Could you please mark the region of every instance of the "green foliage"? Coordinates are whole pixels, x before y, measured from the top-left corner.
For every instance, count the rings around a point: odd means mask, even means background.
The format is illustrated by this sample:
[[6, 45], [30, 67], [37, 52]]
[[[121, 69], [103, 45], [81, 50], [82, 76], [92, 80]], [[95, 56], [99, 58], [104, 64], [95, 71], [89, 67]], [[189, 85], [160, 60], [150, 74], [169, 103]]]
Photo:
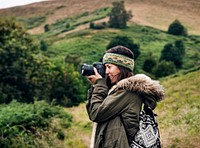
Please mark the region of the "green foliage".
[[177, 68], [180, 68], [182, 66], [183, 62], [183, 58], [185, 54], [185, 48], [183, 42], [184, 41], [178, 40], [173, 44], [169, 44], [171, 43], [166, 44], [161, 52], [161, 55], [160, 60], [173, 61]]
[[44, 31], [46, 32], [50, 31], [50, 25], [48, 24], [47, 23], [44, 27]]
[[152, 57], [147, 58], [144, 62], [143, 66], [143, 70], [144, 70], [149, 73], [152, 73], [153, 68], [155, 67], [157, 63], [156, 64], [156, 60]]
[[78, 26], [88, 23], [93, 22], [93, 21], [105, 18], [109, 14], [110, 10], [110, 8], [106, 7], [107, 8], [102, 8], [94, 11], [92, 12], [86, 12], [82, 14], [75, 16], [67, 18], [65, 18], [61, 20], [59, 20], [52, 24], [49, 24], [50, 30], [46, 33], [53, 35], [61, 34], [61, 33], [69, 31], [74, 29]]
[[168, 29], [168, 33], [174, 35], [180, 35], [187, 36], [187, 31], [185, 27], [181, 24], [179, 20], [174, 20], [176, 21], [173, 21], [170, 25]]
[[130, 37], [126, 36], [117, 36], [113, 38], [107, 46], [106, 48], [109, 49], [115, 46], [120, 45], [124, 46], [130, 49], [134, 54], [134, 59], [136, 60], [140, 54], [139, 45], [134, 43], [134, 42]]
[[74, 54], [69, 54], [71, 55], [66, 55], [65, 59], [65, 63], [74, 65], [74, 66], [76, 70], [76, 71], [80, 71], [80, 69], [82, 62], [82, 57], [81, 59], [80, 55]]
[[[3, 86], [1, 89], [1, 93], [6, 95], [6, 102], [8, 102], [12, 100], [12, 99], [16, 99], [20, 101], [24, 101], [23, 98], [28, 98], [30, 99], [26, 102], [32, 102], [33, 100], [33, 94], [31, 87], [28, 83], [26, 77], [27, 72], [31, 69], [33, 62], [34, 64], [33, 57], [38, 51], [38, 49], [30, 35], [25, 32], [21, 25], [16, 22], [15, 19], [2, 19], [4, 18], [0, 19], [0, 35], [1, 33], [0, 40], [0, 80], [1, 86]], [[1, 100], [0, 100], [1, 103], [3, 101]]]
[[58, 130], [57, 135], [58, 139], [63, 140], [65, 139], [65, 135], [63, 131], [62, 130]]
[[173, 62], [169, 62], [162, 60], [164, 61], [159, 62], [156, 66], [155, 68], [154, 66], [153, 72], [155, 76], [159, 78], [162, 77], [169, 76], [167, 75], [174, 74], [176, 71], [176, 67]]
[[93, 29], [105, 29], [107, 27], [107, 23], [106, 22], [96, 23], [96, 24], [93, 22], [90, 23], [90, 28]]
[[84, 63], [92, 64], [94, 61], [98, 61], [102, 56], [106, 49], [106, 45], [108, 45], [111, 40], [117, 36], [128, 36], [132, 40], [134, 40], [134, 43], [139, 43], [140, 47], [141, 56], [139, 56], [135, 62], [135, 67], [137, 70], [137, 72], [144, 72], [139, 70], [143, 69], [144, 61], [147, 59], [150, 52], [155, 59], [159, 59], [162, 50], [165, 45], [169, 43], [173, 43], [179, 40], [184, 40], [185, 53], [182, 66], [179, 70], [182, 69], [188, 69], [199, 63], [200, 55], [200, 42], [200, 37], [196, 35], [197, 36], [189, 36], [185, 37], [179, 36], [172, 36], [163, 31], [150, 27], [133, 24], [126, 28], [122, 30], [118, 30], [106, 28], [102, 30], [97, 30], [94, 32], [93, 30], [87, 29], [76, 31], [72, 33], [66, 34], [64, 38], [57, 36], [49, 36], [44, 38], [50, 39], [51, 44], [45, 54], [49, 56], [53, 60], [60, 60], [65, 59], [66, 55], [74, 54], [78, 54], [82, 59]]
[[[53, 106], [48, 104], [43, 101], [37, 101], [33, 104], [24, 104], [13, 101], [13, 102], [8, 105], [0, 105], [0, 113], [1, 111], [0, 120], [0, 147], [16, 147], [21, 146], [38, 147], [40, 144], [40, 147], [45, 147], [44, 143], [37, 141], [37, 137], [40, 137], [40, 140], [42, 140], [42, 134], [46, 134], [43, 136], [46, 136], [46, 140], [51, 138], [51, 132], [56, 129], [61, 124], [62, 120], [64, 120], [70, 124], [71, 124], [72, 120], [72, 116], [71, 115], [64, 112], [61, 108], [57, 106]], [[52, 121], [56, 119], [59, 121], [58, 124], [54, 125]], [[61, 138], [61, 135], [62, 131], [58, 129], [59, 138]], [[62, 139], [64, 137], [63, 133], [62, 135]]]
[[40, 48], [42, 51], [46, 51], [48, 47], [47, 43], [43, 40], [41, 40], [40, 43]]
[[[2, 33], [0, 44], [1, 45], [0, 56], [1, 56], [0, 63], [0, 103], [8, 103], [14, 99], [23, 102], [33, 102], [34, 96], [40, 100], [45, 100], [50, 102], [55, 98], [57, 103], [64, 106], [68, 106], [77, 105], [85, 99], [85, 87], [82, 79], [79, 73], [77, 72], [78, 66], [80, 66], [79, 60], [74, 61], [72, 65], [65, 64], [63, 59], [62, 63], [56, 64], [49, 59], [43, 55], [39, 53], [39, 47], [35, 45], [33, 39], [23, 30], [21, 26], [17, 24], [14, 20], [1, 20], [0, 25], [2, 25], [0, 32]], [[41, 47], [46, 49], [45, 42], [41, 42]], [[76, 64], [76, 70], [73, 64]]]
[[26, 19], [21, 19], [23, 18], [19, 19], [19, 22], [21, 22], [25, 24], [26, 28], [27, 29], [31, 29], [35, 27], [39, 27], [38, 26], [45, 22], [46, 18], [45, 16], [40, 16], [38, 17], [39, 16], [33, 17]]
[[53, 68], [51, 71], [52, 72], [54, 76], [52, 80], [51, 78], [52, 89], [51, 87], [50, 98], [50, 103], [54, 98], [56, 102], [56, 103], [65, 106], [69, 106], [78, 105], [79, 103], [84, 101], [85, 97], [85, 93], [86, 89], [84, 85], [83, 81], [80, 74], [75, 69], [74, 65], [66, 63], [65, 66], [61, 65], [57, 65], [54, 70]]
[[124, 5], [124, 1], [120, 1], [122, 2], [113, 2], [113, 7], [110, 13], [109, 17], [109, 21], [110, 27], [115, 28], [126, 28], [127, 24], [127, 21], [131, 19], [132, 18], [132, 14], [130, 10], [128, 13], [125, 9]]

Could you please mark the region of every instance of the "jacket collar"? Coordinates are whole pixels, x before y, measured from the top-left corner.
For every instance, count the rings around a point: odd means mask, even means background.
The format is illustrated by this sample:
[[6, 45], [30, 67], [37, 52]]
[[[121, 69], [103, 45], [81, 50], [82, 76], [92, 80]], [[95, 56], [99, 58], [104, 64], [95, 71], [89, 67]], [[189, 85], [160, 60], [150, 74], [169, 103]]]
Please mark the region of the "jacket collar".
[[112, 93], [120, 89], [125, 89], [131, 91], [136, 92], [141, 95], [144, 96], [146, 96], [146, 98], [150, 98], [154, 100], [156, 102], [160, 101], [164, 99], [164, 89], [159, 83], [159, 81], [153, 80], [149, 77], [143, 74], [138, 74], [133, 76], [132, 76], [128, 78], [124, 79], [120, 81], [110, 89], [109, 93]]

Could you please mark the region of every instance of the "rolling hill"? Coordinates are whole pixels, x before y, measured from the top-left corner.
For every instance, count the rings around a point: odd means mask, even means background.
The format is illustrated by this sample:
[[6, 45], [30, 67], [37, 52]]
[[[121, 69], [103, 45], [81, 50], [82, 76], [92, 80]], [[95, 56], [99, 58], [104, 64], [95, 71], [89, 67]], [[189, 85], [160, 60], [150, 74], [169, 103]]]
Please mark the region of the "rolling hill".
[[[193, 34], [198, 35], [200, 34], [200, 18], [199, 20], [200, 12], [200, 1], [193, 0], [187, 1], [189, 0], [170, 0], [166, 1], [160, 0], [125, 0], [126, 9], [131, 10], [134, 16], [131, 21], [131, 22], [143, 25], [154, 27], [163, 30], [167, 30], [170, 23], [176, 19], [179, 19], [188, 29], [189, 34]], [[0, 16], [6, 16], [11, 15], [20, 18], [45, 17], [45, 21], [38, 26], [28, 31], [33, 34], [41, 33], [45, 30], [43, 28], [45, 24], [50, 24], [54, 23], [59, 20], [81, 14], [85, 12], [91, 12], [98, 9], [110, 6], [112, 6], [112, 2], [118, 0], [83, 0], [85, 1], [77, 0], [51, 0], [32, 4], [24, 6], [15, 7], [7, 9], [0, 9]]]
[[[166, 43], [173, 42], [178, 39], [183, 39], [186, 44], [186, 56], [184, 60], [183, 70], [177, 74], [161, 79], [161, 82], [165, 88], [166, 96], [164, 101], [159, 104], [156, 110], [158, 117], [163, 146], [165, 148], [182, 148], [197, 147], [200, 145], [199, 130], [200, 99], [199, 88], [200, 80], [198, 68], [193, 71], [189, 69], [199, 65], [200, 25], [200, 9], [200, 2], [193, 0], [170, 0], [166, 1], [162, 0], [125, 0], [125, 5], [127, 10], [131, 10], [134, 16], [129, 23], [130, 27], [123, 30], [106, 29], [102, 30], [89, 30], [89, 23], [81, 23], [90, 17], [87, 13], [95, 14], [107, 7], [111, 7], [114, 0], [52, 0], [23, 6], [0, 10], [0, 17], [5, 16], [15, 16], [19, 21], [23, 22], [30, 21], [29, 24], [33, 23], [35, 26], [29, 26], [28, 31], [30, 33], [39, 40], [44, 39], [49, 45], [48, 50], [45, 52], [53, 59], [62, 59], [68, 54], [73, 54], [79, 51], [82, 57], [88, 62], [96, 60], [104, 50], [109, 40], [116, 35], [127, 35], [132, 37], [136, 43], [140, 43], [141, 47], [142, 55], [137, 64], [141, 66], [144, 59], [150, 52], [158, 58], [163, 47]], [[75, 147], [79, 148], [88, 147], [91, 131], [91, 123], [88, 118], [86, 112], [84, 103], [77, 107], [66, 108], [66, 111], [72, 113], [74, 118], [74, 123], [70, 130], [65, 132], [68, 138], [64, 142], [67, 147]], [[170, 35], [165, 32], [171, 22], [178, 18], [188, 29], [188, 33], [193, 36], [185, 37], [178, 37]], [[78, 20], [75, 24], [73, 29], [69, 31], [63, 31], [62, 21], [67, 21], [69, 18]], [[50, 32], [44, 33], [44, 26], [49, 23], [53, 28]], [[96, 21], [103, 21], [108, 20], [108, 17], [99, 17]]]

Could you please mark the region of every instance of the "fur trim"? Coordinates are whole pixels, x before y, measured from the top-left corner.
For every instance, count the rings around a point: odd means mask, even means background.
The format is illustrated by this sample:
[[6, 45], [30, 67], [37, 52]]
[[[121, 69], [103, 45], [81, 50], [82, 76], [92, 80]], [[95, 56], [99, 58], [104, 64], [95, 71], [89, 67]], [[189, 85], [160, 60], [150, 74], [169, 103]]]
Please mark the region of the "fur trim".
[[136, 93], [147, 95], [155, 99], [156, 102], [161, 101], [163, 98], [164, 100], [164, 89], [159, 83], [159, 81], [152, 80], [151, 78], [143, 74], [137, 74], [137, 75], [124, 79], [118, 82], [114, 88], [111, 90], [114, 91], [118, 89], [126, 89], [128, 90], [138, 92]]

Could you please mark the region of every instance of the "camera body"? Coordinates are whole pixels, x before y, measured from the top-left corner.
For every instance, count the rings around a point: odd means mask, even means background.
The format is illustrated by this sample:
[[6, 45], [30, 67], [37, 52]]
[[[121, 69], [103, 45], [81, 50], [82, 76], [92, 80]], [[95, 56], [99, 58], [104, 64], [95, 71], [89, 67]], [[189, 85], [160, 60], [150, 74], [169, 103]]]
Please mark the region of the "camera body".
[[93, 65], [91, 65], [83, 64], [81, 67], [81, 75], [84, 76], [88, 76], [96, 74], [94, 72], [94, 66], [96, 68], [99, 74], [103, 77], [105, 77], [105, 66], [100, 62], [94, 62]]

